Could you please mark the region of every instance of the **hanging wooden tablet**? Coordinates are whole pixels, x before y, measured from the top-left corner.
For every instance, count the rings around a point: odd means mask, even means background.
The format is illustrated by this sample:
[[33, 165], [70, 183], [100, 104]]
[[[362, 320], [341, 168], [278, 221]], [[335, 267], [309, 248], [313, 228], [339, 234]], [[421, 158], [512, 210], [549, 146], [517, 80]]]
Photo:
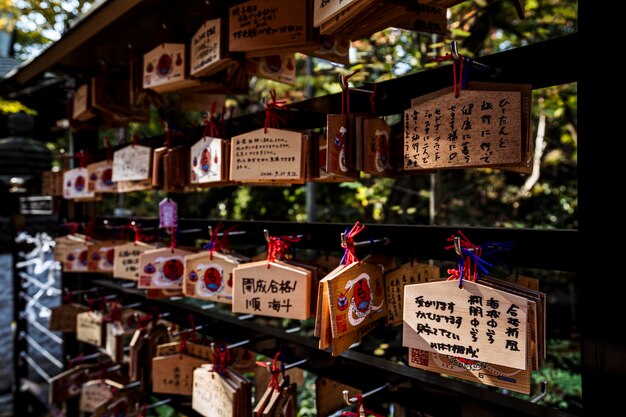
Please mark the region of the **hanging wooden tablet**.
[[151, 89], [159, 93], [171, 92], [199, 85], [199, 81], [189, 78], [189, 64], [187, 53], [186, 44], [180, 43], [163, 43], [144, 55], [143, 60], [143, 89]]
[[445, 35], [447, 31], [447, 12], [444, 7], [431, 4], [426, 5], [421, 3], [392, 2], [382, 3], [370, 0], [354, 0], [350, 1], [334, 0], [324, 3], [327, 0], [315, 0], [314, 18], [315, 26], [320, 28], [320, 33], [349, 36], [353, 39], [367, 38], [374, 33], [390, 27], [400, 28], [420, 32]]
[[124, 361], [124, 352], [123, 354], [124, 342], [123, 340], [125, 332], [124, 326], [118, 321], [105, 322], [104, 325], [105, 340], [104, 347], [105, 353], [111, 358], [114, 363], [120, 363]]
[[214, 363], [214, 354], [211, 346], [202, 344], [187, 340], [181, 347], [181, 340], [158, 345], [155, 355], [158, 356], [169, 356], [182, 353], [195, 358], [201, 359], [206, 363]]
[[331, 174], [338, 175], [344, 177], [358, 178], [360, 172], [356, 171], [353, 157], [355, 150], [355, 145], [352, 141], [352, 134], [350, 131], [350, 126], [348, 116], [341, 114], [329, 114], [327, 117], [327, 125], [326, 132], [327, 136], [326, 163], [326, 171]]
[[87, 270], [87, 263], [88, 259], [87, 254], [87, 245], [91, 243], [87, 241], [85, 235], [69, 234], [68, 235], [55, 238], [54, 253], [54, 259], [61, 263], [64, 271], [79, 270]]
[[218, 19], [206, 20], [194, 35], [191, 41], [190, 64], [190, 74], [192, 77], [211, 76], [233, 65], [234, 61], [229, 57], [227, 41], [228, 37], [228, 32], [223, 19]]
[[125, 181], [142, 181], [150, 179], [151, 167], [151, 161], [152, 149], [146, 146], [133, 144], [114, 152], [113, 159], [113, 168], [112, 179], [114, 182]]
[[152, 390], [156, 393], [182, 395], [192, 395], [193, 387], [193, 371], [197, 368], [206, 363], [206, 360], [198, 358], [182, 353], [178, 353], [166, 356], [156, 356], [152, 358]]
[[261, 128], [257, 130], [233, 137], [231, 141], [231, 157], [230, 180], [241, 182], [274, 183], [283, 183], [288, 184], [304, 182], [304, 146], [302, 133], [280, 129], [269, 128], [265, 129]]
[[230, 167], [228, 163], [228, 155], [230, 150], [228, 141], [222, 139], [205, 136], [191, 147], [189, 164], [190, 168], [190, 183], [200, 185], [217, 185], [228, 182], [228, 171]]
[[244, 313], [265, 316], [306, 320], [310, 315], [311, 272], [306, 269], [287, 264], [281, 261], [270, 262], [266, 260], [242, 264], [233, 269], [233, 306], [232, 311], [236, 313]]
[[63, 195], [63, 175], [64, 171], [61, 170], [57, 171], [46, 171], [42, 172], [41, 176], [42, 180], [42, 195], [61, 196]]
[[140, 381], [142, 376], [141, 371], [141, 361], [142, 357], [141, 354], [146, 343], [146, 337], [149, 331], [144, 327], [139, 327], [134, 332], [129, 345], [129, 356], [128, 377], [131, 382]]
[[338, 270], [327, 282], [327, 289], [330, 321], [333, 338], [352, 332], [369, 323], [385, 318], [387, 310], [384, 291], [383, 268], [379, 265], [355, 262]]
[[212, 371], [214, 365], [206, 365], [206, 366], [195, 369], [193, 373], [192, 408], [201, 415], [207, 417], [212, 417], [216, 416], [223, 417], [238, 417], [234, 412], [235, 406], [235, 395], [236, 391], [229, 383], [226, 378], [218, 373]]
[[104, 314], [98, 311], [87, 311], [77, 314], [76, 319], [77, 328], [76, 329], [76, 340], [98, 347], [104, 347], [104, 331], [103, 322]]
[[79, 411], [87, 413], [91, 413], [95, 412], [98, 406], [112, 398], [114, 390], [118, 390], [124, 386], [112, 380], [104, 379], [98, 379], [85, 382], [82, 386], [81, 390], [79, 406]]
[[326, 134], [318, 134], [320, 133], [311, 135], [311, 145], [310, 160], [311, 171], [308, 180], [312, 182], [349, 182], [353, 181], [353, 178], [333, 174], [328, 171], [328, 150]]
[[84, 242], [69, 246], [66, 251], [63, 263], [63, 272], [84, 272], [88, 270], [88, 248], [94, 243], [91, 241], [84, 241]]
[[185, 267], [183, 287], [183, 294], [189, 297], [230, 304], [232, 303], [233, 273], [233, 269], [246, 260], [244, 258], [215, 252], [211, 254], [207, 251], [185, 257], [184, 262]]
[[523, 114], [526, 109], [522, 102], [522, 92], [517, 88], [506, 89], [506, 85], [500, 85], [499, 89], [485, 90], [462, 90], [457, 98], [451, 87], [412, 100], [412, 107], [404, 112], [404, 170], [507, 165], [519, 166], [526, 164], [525, 155], [527, 150], [526, 131]]
[[461, 358], [521, 369], [525, 369], [527, 365], [527, 319], [528, 303], [527, 299], [477, 283], [464, 280], [461, 289], [457, 280], [435, 282], [405, 286], [404, 303], [403, 346], [444, 354], [452, 354]]
[[321, 416], [327, 416], [332, 415], [346, 406], [346, 404], [342, 394], [344, 390], [348, 390], [349, 398], [353, 398], [356, 395], [361, 393], [361, 391], [355, 388], [340, 383], [324, 377], [318, 377], [315, 382], [315, 397], [317, 413]]
[[87, 255], [88, 257], [88, 270], [92, 272], [99, 272], [110, 273], [113, 271], [114, 263], [115, 248], [119, 242], [108, 240], [95, 243], [89, 246]]
[[166, 193], [173, 192], [178, 192], [176, 193], [192, 191], [192, 189], [188, 187], [189, 181], [189, 161], [190, 163], [189, 149], [185, 146], [175, 146], [177, 147], [169, 148], [163, 156], [163, 189]]
[[153, 187], [162, 188], [164, 181], [164, 171], [163, 156], [167, 153], [168, 149], [167, 147], [160, 147], [153, 150], [152, 159], [151, 183]]
[[385, 176], [392, 176], [394, 173], [394, 168], [392, 164], [392, 152], [393, 146], [391, 129], [387, 124], [383, 118], [365, 118], [363, 121], [362, 133], [363, 131], [363, 166], [362, 170], [367, 173], [374, 175]]
[[155, 249], [156, 247], [152, 245], [137, 241], [139, 242], [131, 242], [115, 246], [114, 251], [114, 257], [113, 276], [116, 278], [126, 279], [138, 281], [140, 273], [140, 257], [142, 253], [148, 250]]
[[500, 388], [506, 389], [524, 394], [530, 394], [530, 386], [531, 370], [530, 363], [526, 364], [526, 369], [520, 369], [474, 360], [470, 360], [456, 356], [439, 353], [412, 348], [409, 348], [409, 365], [416, 368], [436, 372], [455, 377]]
[[264, 0], [250, 0], [229, 8], [229, 51], [245, 52], [251, 56], [259, 56], [284, 52], [299, 52], [302, 47], [308, 47], [313, 41], [312, 29], [309, 24], [310, 1], [306, 0], [295, 2], [288, 0], [275, 0], [270, 3]]
[[95, 197], [94, 191], [89, 191], [88, 182], [89, 174], [87, 168], [74, 168], [64, 172], [63, 177], [64, 188], [63, 189], [63, 197], [66, 199], [86, 199]]
[[349, 37], [339, 37], [331, 35], [322, 35], [316, 34], [316, 41], [318, 45], [316, 47], [299, 51], [309, 56], [315, 57], [342, 64], [347, 65], [351, 64], [349, 51], [350, 52], [351, 43]]
[[404, 286], [421, 283], [428, 282], [433, 278], [439, 278], [439, 267], [427, 264], [415, 262], [408, 262], [395, 269], [385, 273], [385, 291], [388, 311], [385, 324], [393, 326], [402, 324], [403, 318], [404, 292]]
[[88, 175], [88, 190], [97, 193], [112, 193], [117, 192], [117, 183], [112, 181], [112, 161], [107, 160], [87, 165]]
[[279, 82], [291, 85], [295, 85], [296, 73], [296, 62], [294, 54], [275, 54], [266, 56], [247, 58], [245, 61], [245, 68], [248, 73], [257, 77]]
[[48, 325], [48, 329], [52, 331], [58, 331], [66, 333], [76, 333], [77, 325], [77, 315], [88, 310], [87, 307], [80, 304], [72, 303], [67, 303], [50, 309], [51, 311]]
[[182, 249], [161, 248], [143, 252], [140, 256], [140, 261], [139, 266], [140, 274], [138, 284], [138, 288], [145, 289], [151, 288], [156, 289], [181, 289], [184, 271], [184, 257], [193, 253]]
[[90, 97], [90, 91], [89, 84], [83, 84], [77, 88], [74, 92], [72, 99], [72, 119], [80, 121], [86, 121], [93, 118], [97, 116], [97, 112], [93, 108]]
[[96, 364], [79, 364], [52, 377], [50, 381], [50, 388], [48, 396], [48, 403], [53, 404], [63, 402], [70, 398], [80, 395], [82, 384], [88, 380], [88, 371], [101, 368]]

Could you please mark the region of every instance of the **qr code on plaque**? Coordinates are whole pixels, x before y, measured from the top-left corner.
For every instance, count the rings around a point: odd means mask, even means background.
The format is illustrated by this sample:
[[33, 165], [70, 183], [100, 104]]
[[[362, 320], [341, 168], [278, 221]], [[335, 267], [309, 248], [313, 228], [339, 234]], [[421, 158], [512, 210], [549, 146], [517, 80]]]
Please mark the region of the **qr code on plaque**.
[[429, 352], [418, 349], [415, 349], [411, 348], [410, 350], [411, 355], [410, 362], [413, 364], [424, 366], [428, 366], [429, 364]]
[[345, 315], [336, 315], [335, 318], [336, 323], [337, 331], [340, 334], [346, 331], [347, 331], [347, 316]]

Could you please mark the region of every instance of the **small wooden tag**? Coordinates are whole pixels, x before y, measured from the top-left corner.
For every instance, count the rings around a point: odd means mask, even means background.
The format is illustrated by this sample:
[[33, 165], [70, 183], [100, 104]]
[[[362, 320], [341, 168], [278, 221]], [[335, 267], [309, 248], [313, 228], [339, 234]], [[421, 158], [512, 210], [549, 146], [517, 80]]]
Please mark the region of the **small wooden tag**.
[[361, 391], [347, 385], [341, 384], [328, 378], [318, 377], [315, 383], [315, 389], [316, 407], [318, 415], [323, 416], [328, 416], [347, 406], [342, 395], [343, 390], [348, 390], [350, 399], [361, 392]]
[[115, 152], [113, 156], [113, 170], [112, 179], [114, 182], [123, 181], [140, 181], [150, 179], [152, 148], [140, 145], [129, 145]]
[[159, 228], [176, 228], [178, 225], [178, 207], [177, 203], [173, 200], [169, 198], [164, 198], [159, 204]]
[[89, 174], [87, 168], [74, 168], [64, 172], [63, 177], [64, 188], [63, 189], [63, 197], [66, 199], [70, 199], [91, 198], [95, 196], [94, 192], [89, 190], [88, 183]]
[[464, 281], [461, 289], [458, 281], [453, 280], [410, 285], [406, 286], [404, 294], [403, 337], [403, 345], [446, 355], [454, 355], [462, 358], [520, 369], [527, 367], [527, 317], [528, 303], [527, 299], [507, 292], [495, 289], [473, 282]]
[[88, 311], [88, 308], [80, 304], [70, 303], [72, 304], [63, 304], [59, 306], [51, 308], [51, 313], [48, 326], [48, 329], [52, 331], [60, 331], [66, 333], [76, 333], [77, 327], [77, 314]]
[[303, 133], [279, 129], [268, 128], [267, 130], [260, 129], [233, 137], [231, 141], [231, 159], [230, 180], [242, 182], [299, 183], [304, 181]]
[[374, 175], [391, 176], [394, 172], [394, 168], [392, 164], [392, 140], [391, 129], [382, 118], [367, 118], [363, 120], [363, 171]]
[[247, 72], [260, 78], [263, 78], [291, 85], [295, 85], [296, 75], [296, 62], [294, 54], [276, 54], [266, 56], [250, 58], [247, 58], [245, 62]]
[[233, 269], [237, 267], [240, 263], [240, 259], [236, 257], [215, 252], [212, 256], [208, 251], [186, 256], [184, 260], [185, 268], [183, 287], [183, 293], [189, 297], [231, 304], [232, 303]]
[[217, 18], [205, 21], [194, 35], [191, 41], [190, 62], [190, 76], [195, 77], [203, 76], [205, 77], [213, 75], [233, 65], [233, 60], [227, 57], [228, 48], [226, 47], [227, 33], [225, 33], [225, 25], [222, 19]]
[[[183, 354], [204, 360], [204, 363], [214, 362], [214, 358], [213, 349], [209, 346], [187, 341], [184, 346]], [[157, 346], [156, 356], [166, 356], [180, 354], [181, 344], [180, 340], [179, 341], [171, 342]]]
[[100, 272], [111, 273], [113, 270], [114, 264], [115, 246], [120, 242], [110, 241], [102, 241], [89, 246], [87, 255], [88, 257], [88, 270], [94, 272]]
[[184, 257], [193, 253], [179, 249], [162, 248], [143, 252], [140, 256], [140, 261], [139, 268], [140, 272], [138, 288], [147, 289], [151, 288], [156, 289], [181, 289], [184, 272]]
[[419, 283], [429, 282], [431, 278], [439, 278], [439, 268], [433, 265], [412, 262], [404, 264], [398, 268], [385, 273], [385, 282], [387, 306], [388, 311], [385, 324], [394, 326], [402, 324], [403, 318], [404, 286]]
[[127, 279], [137, 281], [139, 278], [140, 272], [139, 268], [140, 264], [140, 257], [142, 253], [148, 250], [155, 249], [155, 246], [140, 242], [133, 242], [115, 246], [113, 273], [113, 277], [118, 278]]
[[308, 318], [310, 313], [311, 271], [279, 261], [272, 262], [264, 261], [258, 261], [239, 265], [233, 271], [233, 306], [232, 311], [236, 313], [245, 313], [266, 316], [304, 320]]
[[327, 289], [328, 293], [329, 311], [332, 334], [333, 338], [355, 331], [360, 327], [377, 320], [382, 319], [386, 316], [387, 310], [384, 291], [383, 268], [379, 265], [368, 264], [363, 262], [349, 265], [337, 270], [336, 275], [329, 279]]
[[112, 177], [112, 161], [104, 160], [87, 166], [89, 183], [88, 184], [89, 191], [97, 193], [112, 193], [117, 192], [117, 183], [113, 182]]
[[353, 160], [352, 160], [355, 149], [355, 143], [351, 142], [352, 134], [347, 116], [342, 114], [329, 114], [327, 117], [327, 131], [326, 167], [326, 171], [331, 174], [355, 178], [359, 178], [359, 172], [354, 169]]
[[91, 380], [93, 381], [88, 381], [83, 384], [81, 390], [79, 406], [79, 411], [87, 413], [93, 413], [103, 403], [111, 399], [113, 395], [112, 389], [121, 389], [123, 385], [110, 380]]
[[119, 322], [107, 322], [105, 325], [105, 353], [111, 358], [114, 363], [119, 363], [123, 362], [124, 356], [124, 342], [123, 342], [125, 331], [124, 326]]
[[193, 373], [192, 408], [205, 417], [237, 417], [234, 413], [235, 401], [234, 396], [236, 391], [223, 376], [212, 371], [212, 365], [207, 365], [200, 368], [196, 368]]
[[77, 324], [76, 333], [76, 340], [99, 347], [103, 346], [104, 339], [103, 316], [102, 312], [92, 311], [88, 311], [77, 314], [76, 319]]
[[204, 137], [197, 142], [191, 147], [190, 158], [190, 180], [191, 184], [202, 184], [218, 182], [228, 180], [223, 176], [225, 160], [223, 153], [224, 143], [223, 139], [208, 137]]
[[193, 370], [206, 363], [206, 360], [183, 354], [175, 354], [167, 356], [157, 356], [152, 359], [152, 390], [156, 393], [160, 393], [182, 395], [192, 395], [193, 387]]
[[95, 364], [80, 364], [53, 376], [50, 382], [49, 401], [50, 404], [63, 402], [72, 397], [80, 395], [82, 385], [88, 377], [88, 371], [91, 369], [96, 369], [100, 367]]
[[190, 79], [188, 75], [188, 66], [186, 44], [182, 43], [163, 43], [145, 54], [143, 58], [143, 89], [151, 89], [159, 93], [169, 92], [192, 87], [200, 84], [199, 80]]

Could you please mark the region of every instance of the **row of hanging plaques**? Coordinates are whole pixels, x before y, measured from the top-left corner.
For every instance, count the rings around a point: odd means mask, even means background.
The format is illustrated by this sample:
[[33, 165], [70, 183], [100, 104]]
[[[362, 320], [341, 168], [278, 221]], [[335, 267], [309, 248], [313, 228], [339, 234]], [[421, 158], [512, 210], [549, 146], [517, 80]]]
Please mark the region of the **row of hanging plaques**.
[[441, 278], [439, 267], [417, 262], [396, 265], [394, 259], [371, 255], [362, 260], [341, 264], [338, 259], [323, 257], [311, 260], [293, 259], [288, 256], [277, 257], [261, 254], [252, 260], [234, 253], [206, 250], [197, 253], [193, 250], [168, 247], [159, 248], [139, 242], [85, 240], [80, 234], [57, 238], [55, 253], [65, 272], [110, 272], [113, 277], [134, 280], [149, 298], [176, 297], [182, 296], [231, 305], [232, 312], [260, 316], [304, 320], [315, 317], [314, 336], [319, 339], [319, 347], [338, 355], [360, 340], [381, 323], [391, 326], [403, 324], [403, 345], [409, 349], [409, 365], [526, 393], [530, 390], [530, 372], [540, 367], [545, 355], [545, 294], [539, 292], [536, 280], [518, 277], [506, 280], [483, 277], [477, 281]]
[[[111, 161], [103, 161], [66, 171], [63, 175], [63, 194], [65, 198], [81, 200], [96, 198], [99, 193], [136, 191], [157, 188], [176, 192], [193, 191], [199, 187], [238, 184], [260, 184], [285, 185], [303, 183], [307, 181], [350, 181], [360, 176], [360, 172], [376, 175], [391, 176], [451, 168], [490, 167], [525, 173], [530, 173], [534, 142], [530, 139], [530, 85], [522, 85], [473, 82], [457, 96], [452, 87], [414, 99], [403, 115], [404, 140], [395, 137], [383, 118], [367, 115], [328, 114], [325, 136], [269, 127], [254, 130], [228, 139], [204, 136], [189, 148], [181, 145], [156, 148], [133, 144], [115, 151]], [[275, 107], [268, 110], [270, 125], [276, 125]]]

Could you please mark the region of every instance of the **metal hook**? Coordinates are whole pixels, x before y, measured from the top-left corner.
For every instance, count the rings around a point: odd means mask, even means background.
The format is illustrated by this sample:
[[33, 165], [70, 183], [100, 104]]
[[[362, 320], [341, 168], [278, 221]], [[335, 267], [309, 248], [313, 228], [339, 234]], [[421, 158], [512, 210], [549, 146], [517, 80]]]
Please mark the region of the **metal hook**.
[[270, 242], [270, 238], [268, 229], [264, 229], [263, 232], [264, 237], [266, 241], [267, 242], [269, 243]]
[[451, 53], [453, 60], [458, 61], [460, 57], [459, 53], [458, 52], [458, 47], [457, 42], [453, 40], [450, 45]]
[[456, 236], [455, 236], [453, 240], [454, 245], [454, 249], [456, 253], [458, 256], [462, 256], [461, 239], [460, 237]]
[[[366, 241], [354, 242], [353, 241], [353, 246], [355, 247], [366, 246], [376, 245], [378, 244], [387, 245], [390, 243], [390, 239], [386, 237], [379, 239], [371, 239]], [[347, 238], [345, 232], [341, 232], [341, 243], [342, 247], [347, 247]]]
[[529, 401], [532, 403], [536, 403], [546, 396], [547, 392], [547, 381], [543, 379], [540, 383], [540, 393], [538, 394]]
[[[385, 389], [389, 389], [393, 386], [389, 383], [385, 383], [384, 385], [367, 392], [361, 394], [361, 398], [365, 398]], [[349, 395], [349, 391], [344, 389], [342, 393], [344, 401], [347, 405], [351, 405], [356, 402], [357, 402], [357, 398], [355, 397], [350, 398]]]

